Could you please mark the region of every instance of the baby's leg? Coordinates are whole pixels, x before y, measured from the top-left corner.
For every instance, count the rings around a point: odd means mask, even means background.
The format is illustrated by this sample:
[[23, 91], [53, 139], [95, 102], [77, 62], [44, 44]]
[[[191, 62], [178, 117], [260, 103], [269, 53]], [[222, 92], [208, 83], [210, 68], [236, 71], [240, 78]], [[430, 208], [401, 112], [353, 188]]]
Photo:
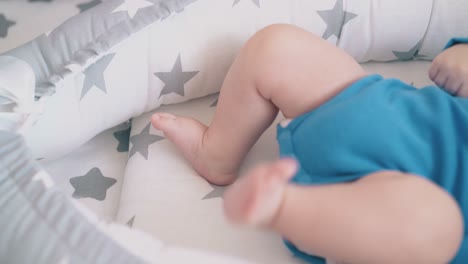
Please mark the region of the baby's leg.
[[316, 186], [300, 186], [288, 184], [288, 180], [295, 173], [296, 165], [290, 160], [282, 160], [271, 164], [257, 167], [244, 177], [240, 178], [226, 193], [224, 199], [226, 216], [233, 222], [249, 225], [258, 225], [273, 229], [295, 244], [303, 252], [332, 259], [341, 263], [403, 263], [447, 264], [453, 258], [463, 237], [463, 223], [460, 211], [455, 201], [444, 191], [434, 184], [420, 177], [397, 172], [378, 172], [365, 177], [358, 181], [350, 183]]
[[216, 184], [228, 184], [234, 182], [238, 167], [249, 150], [266, 128], [270, 126], [280, 109], [287, 118], [294, 118], [319, 106], [347, 86], [365, 75], [363, 69], [346, 53], [311, 33], [292, 26], [282, 25], [275, 25], [266, 28], [254, 35], [243, 48], [231, 67], [222, 86], [218, 104], [214, 118], [209, 128], [195, 120], [163, 114], [156, 114], [153, 118], [153, 125], [164, 132], [167, 138], [174, 142], [199, 173], [209, 181]]

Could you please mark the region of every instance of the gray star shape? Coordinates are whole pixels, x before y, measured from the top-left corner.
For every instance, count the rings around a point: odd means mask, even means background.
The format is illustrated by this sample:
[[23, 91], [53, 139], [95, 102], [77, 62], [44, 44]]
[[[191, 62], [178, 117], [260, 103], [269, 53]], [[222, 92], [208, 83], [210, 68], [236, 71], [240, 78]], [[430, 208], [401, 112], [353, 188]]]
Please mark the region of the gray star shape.
[[213, 189], [213, 190], [202, 198], [202, 200], [206, 200], [216, 198], [223, 198], [224, 193], [226, 189], [226, 187], [210, 184]]
[[345, 11], [343, 5], [343, 0], [337, 0], [334, 7], [330, 10], [326, 10], [318, 11], [317, 12], [327, 25], [326, 29], [321, 38], [327, 39], [334, 35], [338, 38], [340, 38], [343, 26], [351, 20], [357, 16], [357, 14]]
[[113, 59], [116, 53], [110, 54], [105, 56], [98, 61], [94, 64], [88, 67], [84, 72], [85, 76], [84, 82], [81, 94], [81, 99], [90, 91], [92, 87], [96, 87], [105, 93], [107, 93], [107, 89], [104, 74], [105, 71]]
[[149, 145], [150, 145], [156, 142], [164, 139], [164, 137], [159, 136], [150, 134], [150, 129], [151, 123], [149, 123], [142, 131], [140, 134], [135, 135], [130, 138], [130, 142], [132, 146], [129, 153], [129, 158], [131, 158], [134, 154], [138, 153], [137, 152], [141, 154], [145, 160], [148, 160], [148, 153]]
[[126, 226], [131, 227], [129, 228], [133, 227], [134, 221], [136, 217], [136, 215], [132, 217], [126, 224]]
[[8, 29], [16, 24], [16, 22], [12, 21], [7, 19], [4, 14], [0, 14], [0, 38], [6, 38], [8, 34]]
[[80, 9], [80, 13], [82, 13], [102, 3], [102, 1], [100, 0], [92, 0], [90, 1], [85, 3], [79, 4], [76, 6]]
[[167, 94], [174, 93], [184, 96], [185, 94], [185, 84], [189, 81], [196, 75], [200, 72], [196, 71], [186, 72], [182, 71], [181, 56], [179, 54], [175, 63], [171, 71], [172, 72], [158, 72], [153, 74], [159, 78], [159, 79], [165, 83], [165, 85], [162, 90], [160, 96]]
[[129, 148], [130, 137], [131, 125], [125, 125], [127, 126], [125, 129], [117, 131], [113, 133], [114, 138], [119, 142], [117, 149], [118, 152], [128, 152]]
[[[258, 7], [260, 7], [260, 0], [250, 0]], [[241, 0], [236, 0], [234, 1], [232, 6], [233, 6], [237, 5], [240, 1]]]
[[105, 200], [107, 190], [114, 185], [118, 181], [112, 178], [104, 177], [102, 173], [99, 168], [92, 168], [86, 175], [82, 176], [75, 177], [70, 179], [70, 183], [75, 190], [72, 196], [77, 199], [82, 198], [92, 198], [101, 201]]
[[[171, 17], [171, 14], [168, 12], [164, 12], [164, 13], [160, 15], [162, 16], [160, 17], [161, 21], [162, 21], [168, 18], [169, 17]], [[147, 0], [145, 1], [151, 2], [156, 5], [162, 4], [160, 3], [164, 1], [165, 0]], [[185, 9], [184, 7], [180, 7], [173, 11], [178, 14], [180, 13], [182, 13], [186, 10]], [[144, 8], [140, 11], [145, 12], [146, 12], [146, 9], [150, 8], [154, 8], [154, 6], [149, 6], [145, 8]]]
[[419, 57], [419, 55], [418, 53], [423, 43], [423, 39], [421, 39], [415, 46], [408, 51], [403, 51], [405, 52], [399, 51], [393, 51], [393, 53], [397, 59], [403, 61], [407, 61], [412, 59], [415, 57]]
[[216, 107], [218, 104], [219, 98], [218, 98], [209, 106], [212, 107]]

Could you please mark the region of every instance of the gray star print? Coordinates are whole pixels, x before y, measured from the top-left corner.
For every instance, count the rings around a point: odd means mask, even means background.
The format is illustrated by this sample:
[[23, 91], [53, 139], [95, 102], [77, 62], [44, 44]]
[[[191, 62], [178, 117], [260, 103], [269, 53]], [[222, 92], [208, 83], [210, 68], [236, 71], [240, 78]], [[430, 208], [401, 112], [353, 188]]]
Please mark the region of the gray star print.
[[100, 0], [92, 0], [90, 1], [85, 3], [79, 4], [76, 6], [80, 9], [80, 13], [81, 13], [94, 7], [102, 3], [102, 1]]
[[209, 106], [212, 107], [216, 107], [218, 103], [218, 99], [217, 99]]
[[105, 56], [98, 61], [93, 65], [89, 66], [84, 73], [85, 77], [81, 95], [81, 99], [89, 92], [92, 87], [96, 87], [101, 90], [105, 93], [107, 93], [106, 82], [105, 83], [104, 73], [107, 68], [113, 59], [116, 53], [110, 54]]
[[117, 149], [118, 152], [128, 152], [129, 148], [129, 143], [131, 127], [129, 124], [128, 127], [122, 130], [117, 131], [113, 133], [115, 139], [117, 139], [119, 143]]
[[404, 52], [398, 51], [393, 51], [393, 53], [398, 60], [406, 61], [409, 60], [413, 59], [413, 57], [417, 57], [418, 55], [418, 53], [423, 43], [423, 39], [421, 39], [415, 46], [408, 51]]
[[136, 215], [132, 217], [126, 224], [126, 226], [131, 227], [133, 227], [134, 222]]
[[216, 107], [218, 104], [219, 98], [218, 98], [209, 106], [212, 107]]
[[202, 198], [202, 200], [212, 199], [215, 198], [222, 198], [224, 193], [226, 189], [226, 187], [218, 186], [210, 184], [213, 189], [213, 190]]
[[186, 72], [182, 72], [181, 58], [180, 54], [179, 54], [171, 72], [158, 72], [153, 74], [159, 78], [159, 79], [165, 83], [165, 85], [162, 90], [160, 96], [167, 94], [174, 93], [184, 96], [185, 92], [185, 84], [192, 79], [195, 75], [199, 73], [198, 71]]
[[[258, 7], [260, 7], [260, 0], [250, 0]], [[233, 4], [233, 6], [234, 6], [240, 2], [240, 0], [235, 0]]]
[[71, 195], [75, 198], [92, 198], [101, 201], [105, 200], [107, 190], [117, 182], [116, 180], [112, 178], [104, 177], [102, 173], [99, 168], [92, 168], [86, 175], [82, 176], [75, 177], [70, 179], [70, 183], [76, 191]]
[[16, 24], [16, 22], [12, 21], [7, 19], [4, 14], [0, 14], [0, 38], [3, 38], [7, 37], [8, 33], [8, 29], [12, 26]]
[[150, 129], [151, 123], [149, 123], [142, 131], [140, 134], [135, 135], [130, 138], [130, 142], [132, 146], [129, 153], [129, 158], [131, 158], [134, 154], [139, 153], [143, 156], [145, 160], [148, 160], [148, 153], [149, 145], [150, 145], [156, 142], [164, 139], [164, 137], [159, 136], [150, 134]]
[[343, 7], [343, 0], [337, 0], [333, 9], [329, 10], [317, 11], [317, 12], [327, 25], [326, 30], [322, 36], [322, 38], [327, 39], [334, 35], [338, 38], [340, 38], [343, 26], [351, 20], [357, 16], [357, 14], [346, 12]]

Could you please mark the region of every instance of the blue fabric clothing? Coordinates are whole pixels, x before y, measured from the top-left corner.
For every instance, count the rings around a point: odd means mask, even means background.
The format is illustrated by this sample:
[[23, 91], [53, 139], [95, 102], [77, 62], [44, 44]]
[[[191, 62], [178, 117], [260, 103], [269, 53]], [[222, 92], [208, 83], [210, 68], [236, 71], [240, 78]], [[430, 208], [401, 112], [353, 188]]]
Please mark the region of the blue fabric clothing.
[[466, 43], [468, 43], [468, 38], [455, 38], [451, 39], [445, 47], [444, 49], [450, 48], [451, 47], [457, 44]]
[[[453, 96], [440, 88], [433, 86], [417, 89], [396, 79], [385, 79], [379, 75], [372, 75], [355, 82], [329, 101], [314, 110], [295, 119], [286, 127], [278, 126], [277, 138], [279, 143], [281, 156], [292, 157], [299, 161], [300, 169], [292, 180], [295, 184], [308, 185], [327, 184], [354, 181], [371, 173], [384, 170], [394, 170], [419, 175], [429, 179], [448, 191], [458, 202], [463, 212], [465, 226], [468, 226], [468, 130], [468, 99]], [[468, 263], [468, 249], [467, 234], [465, 230], [465, 238], [456, 259], [452, 263], [457, 264]], [[325, 263], [323, 259], [303, 253], [290, 243], [286, 242], [287, 246], [300, 258], [313, 263]]]

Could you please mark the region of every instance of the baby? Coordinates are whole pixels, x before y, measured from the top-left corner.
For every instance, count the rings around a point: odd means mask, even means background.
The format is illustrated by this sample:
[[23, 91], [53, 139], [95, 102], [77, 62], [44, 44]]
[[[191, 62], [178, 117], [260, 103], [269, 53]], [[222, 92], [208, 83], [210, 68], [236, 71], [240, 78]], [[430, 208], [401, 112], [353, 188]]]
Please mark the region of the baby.
[[236, 223], [272, 229], [286, 238], [288, 247], [303, 259], [311, 262], [327, 258], [346, 263], [468, 263], [468, 244], [463, 228], [468, 210], [468, 101], [461, 97], [468, 97], [468, 50], [467, 39], [454, 40], [434, 61], [429, 73], [431, 79], [445, 91], [435, 86], [418, 89], [394, 79], [385, 79], [378, 75], [369, 75], [345, 52], [314, 35], [295, 27], [286, 25], [273, 25], [258, 32], [247, 42], [232, 65], [222, 86], [217, 109], [212, 124], [208, 127], [193, 119], [158, 113], [152, 117], [153, 126], [164, 132], [165, 136], [175, 144], [203, 177], [214, 184], [227, 185], [236, 181], [238, 168], [252, 145], [273, 122], [280, 110], [288, 120], [278, 125], [278, 139], [282, 160], [259, 166], [233, 184], [225, 194], [224, 205], [227, 218]]

